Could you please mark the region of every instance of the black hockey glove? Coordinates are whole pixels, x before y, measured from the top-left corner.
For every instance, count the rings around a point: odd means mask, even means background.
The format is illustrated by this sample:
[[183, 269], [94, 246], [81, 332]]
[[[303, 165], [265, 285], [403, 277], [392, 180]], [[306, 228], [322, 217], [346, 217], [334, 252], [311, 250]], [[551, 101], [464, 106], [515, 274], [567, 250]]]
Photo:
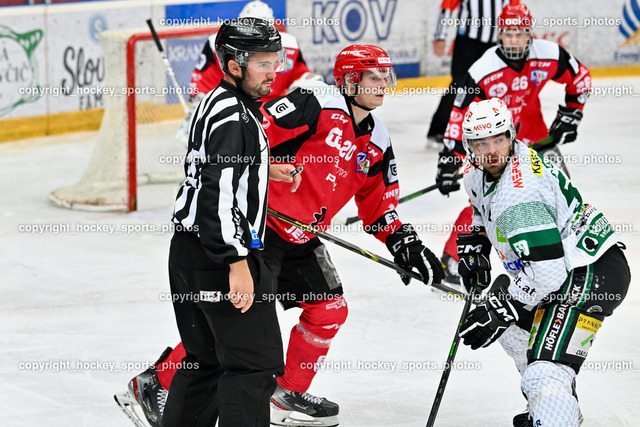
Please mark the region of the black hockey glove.
[[487, 237], [479, 233], [475, 232], [470, 234], [459, 234], [457, 240], [457, 249], [459, 257], [458, 273], [462, 278], [463, 284], [468, 293], [471, 294], [476, 283], [477, 283], [479, 292], [485, 289], [491, 284], [491, 266], [490, 261], [491, 243]]
[[549, 130], [549, 135], [553, 137], [553, 143], [544, 147], [545, 149], [555, 145], [559, 145], [575, 141], [577, 137], [577, 128], [583, 117], [583, 112], [580, 110], [560, 105], [556, 117]]
[[[423, 244], [411, 224], [404, 224], [386, 238], [386, 246], [392, 254], [396, 263], [406, 269], [416, 268], [425, 284], [440, 283], [444, 277], [444, 271], [440, 260], [427, 248]], [[409, 284], [411, 278], [405, 274], [399, 273], [404, 284]]]
[[457, 181], [456, 177], [458, 170], [462, 165], [462, 160], [452, 151], [445, 149], [439, 153], [436, 179], [436, 183], [441, 194], [446, 195], [460, 189], [460, 185]]
[[524, 305], [511, 297], [506, 290], [510, 281], [509, 275], [504, 274], [497, 277], [495, 282], [493, 288], [498, 288], [496, 293], [489, 294], [487, 300], [469, 313], [463, 322], [460, 328], [460, 335], [463, 339], [463, 343], [470, 346], [474, 350], [483, 347], [487, 347], [499, 338], [511, 324], [515, 323], [525, 311]]

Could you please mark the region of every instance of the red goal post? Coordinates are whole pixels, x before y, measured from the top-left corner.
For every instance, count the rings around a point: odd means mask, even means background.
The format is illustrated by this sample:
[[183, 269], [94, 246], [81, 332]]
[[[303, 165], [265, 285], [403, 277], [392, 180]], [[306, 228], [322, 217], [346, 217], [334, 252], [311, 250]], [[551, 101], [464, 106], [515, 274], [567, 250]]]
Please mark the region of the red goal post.
[[[128, 132], [129, 171], [137, 171], [136, 156], [136, 97], [135, 90], [131, 90], [135, 85], [136, 80], [135, 63], [135, 47], [138, 42], [154, 40], [151, 32], [144, 32], [132, 35], [127, 42], [127, 98]], [[218, 31], [218, 27], [200, 27], [198, 28], [171, 30], [162, 30], [157, 32], [157, 36], [161, 41], [168, 38], [185, 37], [190, 37], [202, 35], [209, 35]], [[137, 173], [128, 173], [128, 202], [127, 211], [133, 211], [137, 209]]]
[[167, 29], [160, 27], [156, 33], [165, 46], [165, 50], [179, 81], [180, 89], [176, 89], [167, 77], [165, 65], [149, 31], [137, 30], [122, 30], [106, 31], [101, 34], [101, 41], [105, 62], [105, 88], [113, 88], [115, 95], [107, 97], [102, 121], [92, 158], [83, 175], [76, 184], [54, 190], [50, 195], [50, 200], [57, 205], [72, 209], [98, 211], [132, 211], [138, 208], [138, 185], [177, 182], [184, 176], [181, 164], [163, 164], [162, 158], [178, 158], [187, 154], [184, 145], [174, 136], [185, 114], [177, 96], [179, 91], [187, 98], [190, 78], [207, 36], [217, 32], [218, 27], [202, 27]]

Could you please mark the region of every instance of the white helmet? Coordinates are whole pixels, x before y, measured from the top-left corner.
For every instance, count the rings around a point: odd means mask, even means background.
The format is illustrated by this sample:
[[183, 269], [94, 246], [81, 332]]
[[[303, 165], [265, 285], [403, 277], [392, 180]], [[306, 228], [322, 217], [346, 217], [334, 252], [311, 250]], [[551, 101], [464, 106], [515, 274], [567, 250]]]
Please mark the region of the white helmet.
[[255, 0], [248, 3], [244, 6], [239, 15], [238, 18], [251, 17], [258, 18], [273, 22], [274, 20], [273, 10], [265, 3], [259, 0]]
[[471, 140], [482, 139], [507, 132], [511, 141], [515, 140], [516, 133], [511, 113], [504, 102], [498, 98], [492, 98], [478, 102], [472, 102], [469, 106], [463, 120], [462, 129], [462, 139], [464, 147], [469, 154], [473, 154], [471, 147]]

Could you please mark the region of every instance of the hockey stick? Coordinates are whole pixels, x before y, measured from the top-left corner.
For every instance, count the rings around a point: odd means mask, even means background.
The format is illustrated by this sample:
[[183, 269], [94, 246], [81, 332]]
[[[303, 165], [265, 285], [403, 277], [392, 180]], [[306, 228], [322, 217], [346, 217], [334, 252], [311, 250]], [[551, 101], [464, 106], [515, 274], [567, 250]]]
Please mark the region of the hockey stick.
[[545, 138], [530, 145], [530, 147], [537, 151], [554, 142], [554, 138], [551, 134]]
[[[410, 194], [399, 199], [399, 204], [406, 202], [426, 193], [430, 192], [438, 188], [438, 184], [434, 184], [430, 186], [423, 189]], [[550, 135], [545, 138], [532, 144], [531, 147], [537, 151], [554, 142], [554, 137]], [[348, 217], [345, 221], [345, 225], [349, 225], [360, 221], [360, 218], [357, 216]], [[463, 174], [457, 174], [454, 179], [457, 181], [458, 179], [462, 178]]]
[[[284, 222], [297, 227], [303, 230], [333, 243], [385, 266], [422, 282], [423, 281], [420, 275], [413, 271], [404, 269], [393, 262], [346, 241], [293, 218], [287, 215], [274, 210], [268, 207], [268, 214]], [[465, 297], [462, 292], [447, 286], [441, 283], [433, 283], [431, 286], [436, 289], [461, 297]]]
[[452, 367], [453, 362], [455, 358], [459, 344], [460, 335], [460, 329], [465, 318], [469, 312], [477, 290], [477, 284], [475, 284], [472, 293], [464, 296], [465, 302], [461, 316], [457, 326], [453, 341], [447, 358], [445, 364], [444, 370], [441, 377], [432, 406], [426, 426], [429, 427], [433, 427], [444, 393]]
[[186, 114], [189, 112], [189, 107], [185, 99], [170, 62], [165, 53], [161, 43], [150, 18], [149, 20], [148, 18], [147, 23], [157, 47], [162, 57], [167, 73], [173, 84], [176, 89], [176, 94]]
[[[399, 204], [406, 202], [426, 193], [430, 192], [438, 188], [438, 184], [434, 184], [410, 194], [399, 199]], [[346, 218], [345, 225], [349, 225], [360, 221], [360, 217], [356, 216]], [[463, 174], [459, 174], [454, 177], [456, 181], [461, 178], [462, 178]]]

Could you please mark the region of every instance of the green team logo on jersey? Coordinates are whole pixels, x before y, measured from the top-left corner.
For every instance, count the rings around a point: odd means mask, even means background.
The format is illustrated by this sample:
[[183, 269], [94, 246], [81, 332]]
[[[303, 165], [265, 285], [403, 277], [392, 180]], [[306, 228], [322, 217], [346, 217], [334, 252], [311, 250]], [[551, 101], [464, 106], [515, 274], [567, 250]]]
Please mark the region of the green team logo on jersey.
[[507, 243], [508, 243], [508, 241], [505, 237], [501, 231], [497, 226], [496, 229], [496, 237], [498, 242]]
[[601, 212], [594, 219], [587, 230], [581, 238], [577, 245], [581, 249], [591, 256], [595, 255], [604, 242], [614, 233], [614, 231], [611, 225]]

